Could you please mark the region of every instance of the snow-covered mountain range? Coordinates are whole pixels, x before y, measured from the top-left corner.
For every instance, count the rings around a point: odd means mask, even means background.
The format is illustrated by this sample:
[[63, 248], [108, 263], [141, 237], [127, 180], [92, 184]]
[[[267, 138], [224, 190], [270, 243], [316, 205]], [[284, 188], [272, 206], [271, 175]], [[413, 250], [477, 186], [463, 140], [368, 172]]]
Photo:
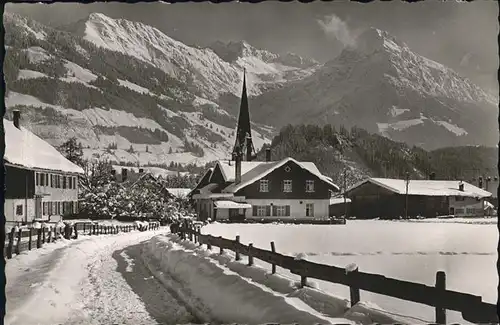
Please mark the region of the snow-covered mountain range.
[[317, 124], [330, 123], [349, 126], [355, 125], [373, 132], [377, 132], [396, 140], [431, 148], [457, 145], [474, 144], [496, 145], [498, 141], [497, 109], [498, 99], [489, 95], [465, 78], [443, 65], [415, 53], [404, 43], [383, 31], [372, 28], [359, 35], [355, 47], [347, 48], [336, 58], [328, 62], [310, 76], [258, 96], [251, 102], [256, 121], [275, 121], [274, 125], [278, 127], [291, 123], [312, 123]]
[[120, 161], [162, 164], [171, 162], [200, 164], [217, 159], [229, 157], [238, 110], [244, 67], [247, 72], [251, 119], [255, 122], [253, 137], [257, 149], [270, 140], [277, 128], [289, 123], [326, 123], [354, 125], [400, 140], [429, 147], [462, 144], [469, 142], [487, 144], [498, 142], [496, 119], [496, 101], [466, 79], [440, 64], [414, 53], [403, 43], [376, 29], [369, 30], [360, 37], [355, 48], [345, 49], [340, 56], [324, 64], [292, 54], [281, 55], [258, 49], [243, 41], [226, 43], [217, 42], [206, 48], [190, 46], [173, 39], [151, 26], [122, 19], [113, 19], [96, 12], [86, 19], [56, 30], [15, 14], [6, 13], [3, 18], [6, 31], [6, 57], [4, 68], [7, 84], [6, 102], [8, 109], [17, 108], [23, 111], [23, 123], [55, 146], [75, 135], [82, 143], [87, 157], [98, 156]]
[[[55, 30], [18, 15], [5, 13], [7, 51], [6, 69], [8, 92], [6, 103], [9, 108], [17, 107], [23, 109], [32, 130], [56, 145], [75, 135], [84, 144], [86, 156], [99, 155], [115, 160], [148, 163], [202, 163], [229, 156], [242, 84], [243, 69], [246, 68], [249, 94], [254, 96], [293, 80], [297, 80], [313, 73], [319, 64], [292, 54], [283, 56], [254, 48], [245, 42], [237, 43], [242, 47], [239, 53], [234, 53], [234, 43], [218, 43], [216, 49], [191, 47], [169, 37], [157, 29], [144, 24], [121, 19], [113, 19], [98, 13], [91, 14], [86, 20]], [[255, 125], [253, 136], [257, 149], [270, 139], [273, 128], [265, 125]], [[215, 51], [233, 51], [234, 60], [224, 60]]]

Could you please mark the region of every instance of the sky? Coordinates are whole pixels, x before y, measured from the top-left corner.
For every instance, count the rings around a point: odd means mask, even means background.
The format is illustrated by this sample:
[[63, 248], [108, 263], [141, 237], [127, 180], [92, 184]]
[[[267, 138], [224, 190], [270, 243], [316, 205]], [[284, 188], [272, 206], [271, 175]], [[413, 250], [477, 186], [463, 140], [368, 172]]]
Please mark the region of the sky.
[[158, 28], [169, 36], [191, 45], [205, 46], [217, 40], [228, 41], [245, 40], [254, 46], [278, 53], [292, 52], [324, 62], [333, 59], [345, 47], [355, 42], [355, 38], [364, 28], [373, 27], [385, 30], [400, 39], [416, 52], [451, 67], [487, 90], [498, 91], [497, 71], [498, 67], [498, 5], [496, 1], [483, 0], [470, 2], [429, 0], [417, 3], [408, 3], [395, 1], [385, 2], [376, 1], [365, 4], [345, 1], [304, 3], [296, 2], [287, 3], [272, 1], [256, 4], [234, 2], [221, 4], [205, 3], [143, 3], [139, 4], [107, 3], [79, 4], [75, 3], [43, 4], [7, 4], [6, 10], [28, 16], [42, 23], [56, 27], [83, 19], [93, 12], [99, 12], [114, 18], [122, 18], [143, 22]]

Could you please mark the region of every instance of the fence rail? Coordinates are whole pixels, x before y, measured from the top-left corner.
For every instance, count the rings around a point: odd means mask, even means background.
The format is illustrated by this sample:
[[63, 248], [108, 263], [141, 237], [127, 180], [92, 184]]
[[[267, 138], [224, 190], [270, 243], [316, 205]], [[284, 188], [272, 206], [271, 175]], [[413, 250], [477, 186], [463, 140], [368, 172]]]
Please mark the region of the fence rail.
[[[21, 229], [12, 228], [6, 239], [4, 246], [4, 257], [10, 260], [15, 253], [17, 255], [24, 251], [42, 247], [46, 243], [54, 242], [61, 238], [70, 239], [77, 239], [79, 235], [92, 235], [115, 234], [122, 232], [128, 232], [139, 229], [138, 225], [134, 224], [122, 225], [106, 225], [87, 222], [79, 222], [71, 225], [67, 224], [63, 227], [55, 227], [57, 226], [38, 228], [19, 228]], [[152, 222], [141, 230], [155, 230], [159, 228], [159, 222]]]
[[496, 305], [483, 302], [482, 297], [446, 289], [446, 274], [442, 271], [437, 272], [435, 287], [386, 277], [382, 275], [363, 272], [360, 272], [357, 266], [352, 264], [344, 268], [316, 263], [280, 254], [275, 251], [275, 243], [271, 242], [271, 251], [253, 247], [253, 244], [245, 245], [240, 243], [240, 237], [236, 236], [235, 240], [201, 234], [200, 229], [188, 228], [180, 228], [176, 233], [183, 239], [188, 239], [201, 245], [206, 244], [209, 250], [214, 246], [219, 247], [221, 255], [225, 249], [233, 251], [237, 260], [241, 259], [240, 254], [248, 256], [248, 265], [253, 265], [253, 259], [258, 259], [272, 265], [272, 273], [276, 273], [276, 266], [286, 269], [292, 273], [301, 276], [301, 286], [306, 286], [307, 278], [311, 278], [349, 286], [351, 306], [360, 301], [360, 291], [362, 290], [408, 301], [427, 305], [435, 308], [436, 324], [446, 324], [446, 310], [452, 310], [460, 312], [465, 320], [475, 323], [499, 323], [499, 319]]

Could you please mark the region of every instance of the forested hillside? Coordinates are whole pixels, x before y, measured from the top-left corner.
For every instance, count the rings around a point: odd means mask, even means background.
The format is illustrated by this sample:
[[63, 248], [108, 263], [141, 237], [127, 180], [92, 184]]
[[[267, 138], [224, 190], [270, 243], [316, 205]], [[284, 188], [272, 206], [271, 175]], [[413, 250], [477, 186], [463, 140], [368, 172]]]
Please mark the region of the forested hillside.
[[[343, 184], [343, 173], [347, 168], [347, 181], [349, 185], [367, 176], [380, 177], [403, 178], [407, 171], [414, 179], [423, 179], [429, 177], [430, 173], [435, 173], [436, 179], [461, 179], [468, 181], [480, 175], [486, 175], [493, 176], [497, 175], [496, 165], [498, 158], [498, 149], [485, 147], [459, 147], [445, 148], [433, 151], [426, 151], [419, 147], [406, 145], [355, 127], [349, 130], [343, 127], [338, 130], [330, 125], [322, 127], [311, 125], [301, 125], [293, 126], [289, 125], [283, 128], [273, 140], [270, 146], [272, 150], [272, 159], [277, 160], [289, 156], [299, 160], [315, 162], [320, 170], [325, 174], [333, 178], [336, 183]], [[258, 160], [264, 160], [264, 148], [258, 154]]]

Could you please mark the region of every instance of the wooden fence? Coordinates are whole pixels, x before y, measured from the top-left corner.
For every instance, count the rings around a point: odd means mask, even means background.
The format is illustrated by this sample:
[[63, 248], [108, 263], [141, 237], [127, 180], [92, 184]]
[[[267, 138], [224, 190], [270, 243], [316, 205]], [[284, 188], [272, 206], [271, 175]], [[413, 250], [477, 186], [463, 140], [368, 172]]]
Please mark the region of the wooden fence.
[[[16, 229], [14, 226], [9, 233], [4, 244], [4, 257], [10, 260], [15, 253], [17, 255], [24, 251], [40, 248], [46, 243], [54, 242], [60, 238], [71, 239], [77, 239], [79, 235], [86, 235], [90, 236], [94, 235], [115, 234], [122, 232], [128, 232], [139, 229], [136, 224], [122, 225], [107, 225], [82, 222], [71, 224], [63, 227], [25, 228]], [[160, 226], [158, 222], [151, 222], [145, 230], [156, 230]]]
[[236, 260], [240, 260], [242, 255], [246, 255], [248, 259], [248, 265], [252, 265], [255, 258], [271, 264], [273, 275], [276, 271], [276, 266], [287, 269], [292, 273], [301, 276], [301, 286], [306, 286], [307, 277], [349, 286], [351, 307], [360, 301], [360, 294], [361, 290], [435, 307], [435, 318], [437, 324], [446, 324], [446, 309], [460, 312], [465, 320], [475, 323], [499, 323], [499, 319], [496, 305], [483, 302], [481, 297], [469, 294], [453, 291], [446, 289], [446, 274], [442, 271], [437, 272], [435, 286], [432, 286], [389, 278], [382, 275], [362, 272], [359, 271], [357, 266], [352, 264], [344, 268], [314, 263], [306, 260], [301, 260], [277, 253], [274, 242], [270, 243], [271, 251], [253, 247], [253, 243], [247, 246], [240, 243], [239, 235], [233, 240], [201, 234], [199, 229], [192, 229], [180, 228], [177, 233], [183, 239], [188, 239], [201, 245], [206, 244], [209, 250], [214, 246], [219, 247], [221, 255], [225, 248], [234, 252]]

